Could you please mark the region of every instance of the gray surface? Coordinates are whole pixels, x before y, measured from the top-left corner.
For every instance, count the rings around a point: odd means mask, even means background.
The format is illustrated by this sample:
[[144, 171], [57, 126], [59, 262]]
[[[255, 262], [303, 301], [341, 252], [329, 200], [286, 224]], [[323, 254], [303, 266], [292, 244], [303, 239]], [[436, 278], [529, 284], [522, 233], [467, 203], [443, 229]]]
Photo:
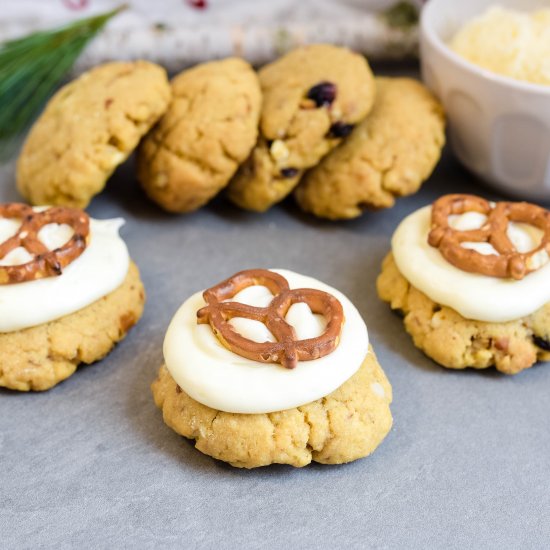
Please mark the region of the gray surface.
[[[414, 347], [399, 318], [377, 299], [374, 283], [393, 231], [401, 217], [445, 192], [476, 190], [469, 176], [448, 156], [418, 195], [400, 201], [393, 210], [368, 214], [358, 221], [334, 224], [317, 221], [300, 213], [291, 202], [263, 215], [244, 214], [221, 201], [185, 218], [167, 215], [148, 202], [136, 188], [130, 166], [117, 175], [104, 195], [94, 200], [89, 213], [98, 217], [124, 216], [128, 221], [122, 232], [141, 271], [149, 295], [144, 319], [105, 361], [80, 369], [73, 377], [46, 393], [29, 395], [0, 390], [0, 546], [4, 548], [70, 547], [195, 548], [362, 548], [541, 548], [549, 546], [550, 367], [538, 366], [512, 378], [489, 372], [452, 372], [437, 366]], [[302, 469], [277, 466], [248, 471], [234, 469], [201, 454], [164, 425], [148, 389], [159, 365], [164, 330], [179, 304], [190, 294], [246, 267], [284, 267], [319, 278], [347, 293], [367, 320], [371, 339], [394, 389], [394, 429], [373, 456], [344, 466], [312, 465]], [[15, 199], [11, 178], [4, 173], [0, 199]]]

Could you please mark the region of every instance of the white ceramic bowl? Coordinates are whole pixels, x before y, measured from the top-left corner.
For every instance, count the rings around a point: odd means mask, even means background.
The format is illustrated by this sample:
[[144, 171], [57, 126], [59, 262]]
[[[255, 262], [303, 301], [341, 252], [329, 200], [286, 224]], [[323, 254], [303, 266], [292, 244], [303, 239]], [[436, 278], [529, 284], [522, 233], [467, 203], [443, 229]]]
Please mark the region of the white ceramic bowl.
[[447, 44], [456, 31], [472, 18], [494, 5], [529, 11], [549, 6], [548, 0], [429, 0], [423, 11], [421, 19], [421, 64], [424, 81], [442, 101], [448, 116], [450, 141], [454, 151], [463, 164], [480, 177], [502, 190], [522, 198], [550, 202], [550, 86], [532, 84], [501, 76], [474, 65], [454, 53]]

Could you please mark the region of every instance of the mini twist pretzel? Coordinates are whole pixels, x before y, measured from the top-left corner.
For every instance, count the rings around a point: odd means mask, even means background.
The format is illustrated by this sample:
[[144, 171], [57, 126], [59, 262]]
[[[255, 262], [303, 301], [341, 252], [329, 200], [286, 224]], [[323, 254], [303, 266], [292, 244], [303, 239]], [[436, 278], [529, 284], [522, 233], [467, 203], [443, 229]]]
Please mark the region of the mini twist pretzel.
[[[22, 247], [35, 257], [25, 264], [16, 265], [0, 266], [0, 284], [11, 284], [29, 281], [47, 277], [60, 275], [63, 269], [82, 254], [87, 245], [87, 238], [89, 234], [89, 216], [84, 212], [77, 209], [62, 207], [53, 207], [46, 210], [37, 212], [32, 207], [18, 203], [0, 204], [0, 217], [8, 219], [18, 219], [22, 222], [16, 234], [0, 244], [0, 259], [4, 258], [7, 254], [18, 247]], [[73, 236], [62, 246], [54, 250], [49, 250], [38, 237], [39, 230], [49, 223], [68, 224], [73, 230]]]
[[[518, 280], [540, 267], [550, 259], [550, 212], [536, 205], [524, 202], [498, 202], [493, 206], [487, 200], [473, 195], [459, 194], [452, 194], [441, 197], [432, 206], [432, 228], [427, 239], [431, 246], [438, 248], [447, 261], [462, 270], [500, 278], [512, 278]], [[543, 233], [540, 244], [535, 248], [525, 253], [518, 252], [508, 237], [507, 232], [509, 222], [519, 222], [529, 224], [540, 229]], [[461, 231], [450, 228], [448, 220], [449, 215], [459, 215], [471, 211], [478, 212], [487, 216], [487, 220], [480, 229]], [[465, 248], [460, 245], [465, 242], [488, 242], [499, 253], [484, 255], [474, 250]]]
[[[204, 292], [203, 297], [208, 305], [197, 311], [197, 323], [202, 324], [210, 323], [213, 332], [224, 346], [235, 353], [249, 359], [266, 363], [277, 362], [289, 369], [294, 368], [298, 361], [314, 360], [329, 354], [337, 347], [344, 321], [343, 307], [333, 295], [314, 289], [289, 289], [288, 281], [281, 275], [267, 270], [257, 269], [242, 271]], [[318, 337], [298, 341], [293, 327], [284, 320], [291, 305], [304, 301], [314, 313], [323, 315], [327, 321], [325, 331]], [[229, 322], [234, 317], [240, 317], [256, 320], [264, 323], [274, 336], [277, 341], [260, 343], [247, 339], [235, 331]], [[243, 289], [255, 285], [265, 285], [275, 297], [267, 307], [256, 307], [232, 301], [224, 302], [231, 299]]]

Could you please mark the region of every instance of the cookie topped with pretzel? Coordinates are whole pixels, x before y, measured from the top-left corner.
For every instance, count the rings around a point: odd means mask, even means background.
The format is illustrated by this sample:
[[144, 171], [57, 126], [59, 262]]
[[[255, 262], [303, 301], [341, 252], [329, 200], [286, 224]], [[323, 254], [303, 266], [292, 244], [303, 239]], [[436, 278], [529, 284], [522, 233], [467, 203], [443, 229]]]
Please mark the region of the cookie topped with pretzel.
[[239, 467], [252, 468], [276, 463], [304, 466], [312, 461], [335, 464], [352, 461], [370, 454], [384, 438], [391, 426], [391, 388], [369, 343], [367, 328], [359, 312], [346, 295], [314, 278], [283, 269], [248, 269], [237, 273], [218, 284], [190, 296], [179, 308], [169, 325], [163, 345], [164, 362], [152, 387], [156, 405], [163, 410], [164, 422], [179, 434], [196, 440], [196, 447], [204, 453]]
[[[463, 194], [450, 194], [440, 198], [432, 205], [432, 227], [428, 237], [429, 244], [439, 249], [441, 253], [451, 264], [465, 271], [496, 277], [520, 280], [530, 273], [539, 269], [550, 260], [550, 212], [542, 207], [525, 202], [502, 202], [492, 203], [478, 196]], [[519, 251], [508, 234], [511, 223], [520, 223], [535, 227], [542, 233], [539, 244], [526, 251]], [[459, 216], [469, 212], [476, 212], [487, 217], [481, 227], [467, 230], [459, 230], [451, 226], [449, 222], [450, 216]], [[475, 249], [466, 247], [463, 243], [488, 243], [494, 249], [494, 253], [482, 253]]]
[[164, 355], [167, 367], [178, 384], [195, 399], [211, 408], [238, 413], [262, 413], [292, 408], [327, 395], [341, 385], [357, 371], [368, 351], [369, 342], [367, 329], [361, 315], [347, 297], [337, 290], [315, 279], [288, 270], [270, 269], [249, 269], [237, 273], [208, 289], [195, 293], [183, 303], [170, 324], [164, 342]]
[[145, 296], [138, 269], [131, 260], [128, 249], [119, 232], [125, 221], [120, 218], [99, 220], [88, 216], [85, 211], [75, 208], [53, 206], [33, 207], [19, 203], [0, 204], [0, 356], [2, 360], [0, 371], [0, 386], [21, 391], [42, 391], [50, 388], [74, 373], [80, 363], [92, 363], [104, 357], [141, 317]]
[[403, 315], [405, 327], [412, 337], [416, 346], [441, 365], [452, 368], [486, 368], [494, 366], [501, 372], [514, 374], [528, 368], [540, 360], [550, 361], [550, 212], [543, 207], [525, 202], [504, 201], [493, 202], [471, 194], [449, 194], [415, 211], [402, 220], [392, 236], [391, 253], [386, 256], [377, 283], [378, 295]]
[[[0, 284], [5, 285], [25, 282], [43, 278], [61, 275], [63, 269], [80, 256], [86, 248], [90, 230], [89, 216], [83, 211], [78, 209], [63, 207], [54, 207], [43, 209], [38, 209], [19, 203], [8, 203], [0, 205], [0, 220], [8, 220], [13, 223], [14, 233], [0, 242]], [[73, 233], [65, 243], [58, 247], [50, 250], [41, 235], [41, 231], [51, 224], [67, 225]], [[15, 257], [15, 253], [22, 250], [27, 252], [23, 257], [30, 260], [20, 263]]]

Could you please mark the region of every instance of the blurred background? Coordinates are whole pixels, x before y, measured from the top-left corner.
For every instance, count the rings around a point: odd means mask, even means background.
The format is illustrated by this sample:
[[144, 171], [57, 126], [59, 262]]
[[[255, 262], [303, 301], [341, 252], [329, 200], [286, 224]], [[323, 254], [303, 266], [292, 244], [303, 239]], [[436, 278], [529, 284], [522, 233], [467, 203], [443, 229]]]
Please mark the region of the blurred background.
[[398, 58], [415, 54], [417, 47], [417, 25], [420, 0], [262, 0], [164, 0], [160, 2], [145, 0], [132, 0], [124, 3], [119, 0], [2, 0], [3, 15], [0, 21], [0, 42], [22, 36], [33, 31], [53, 28], [65, 23], [111, 10], [125, 4], [128, 8], [115, 17], [78, 60], [75, 71], [81, 71], [105, 60], [143, 58], [155, 61], [174, 71], [198, 62], [231, 55], [243, 56], [254, 64], [261, 64], [302, 43], [325, 42], [343, 45], [364, 53], [373, 59]]

